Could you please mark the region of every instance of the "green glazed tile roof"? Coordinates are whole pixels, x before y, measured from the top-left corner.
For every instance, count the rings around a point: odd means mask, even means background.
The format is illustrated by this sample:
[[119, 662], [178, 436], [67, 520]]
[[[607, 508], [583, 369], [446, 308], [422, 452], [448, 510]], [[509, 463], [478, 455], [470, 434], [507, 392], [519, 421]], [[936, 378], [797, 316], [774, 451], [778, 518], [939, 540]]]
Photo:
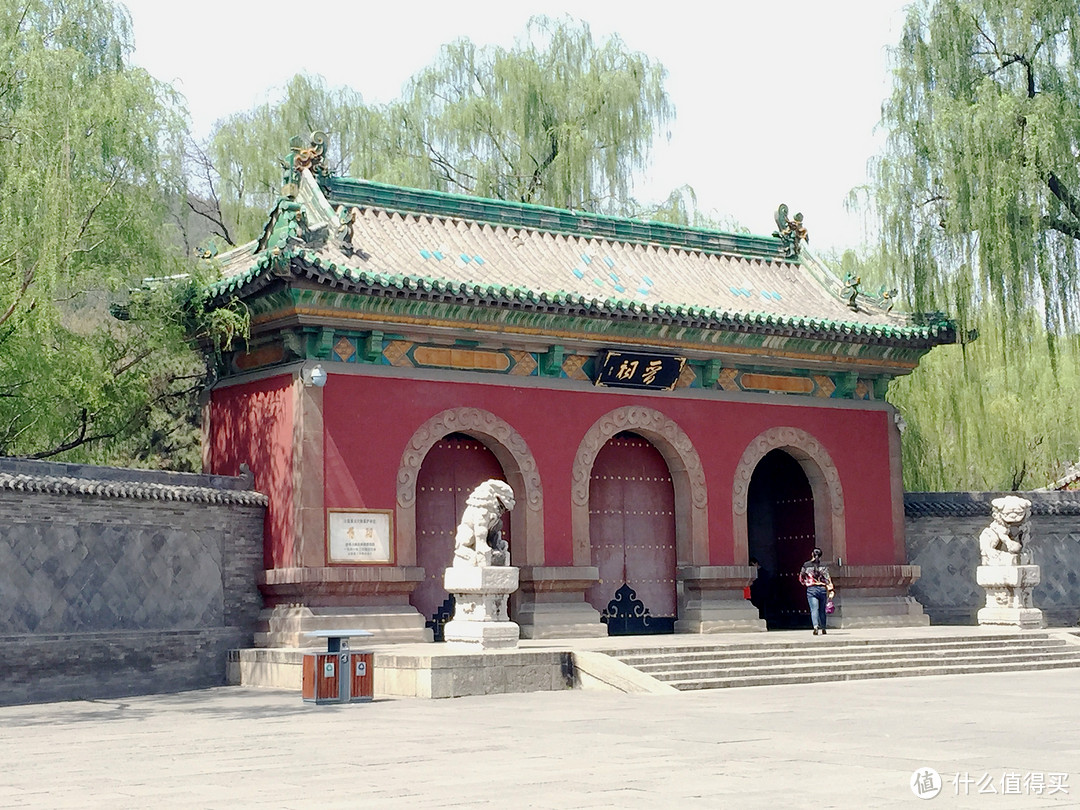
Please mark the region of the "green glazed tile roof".
[[611, 241], [660, 245], [720, 253], [770, 259], [781, 255], [779, 238], [728, 233], [653, 221], [647, 221], [434, 191], [404, 188], [352, 178], [332, 177], [321, 180], [322, 188], [330, 204], [380, 209], [402, 213], [425, 214], [516, 228], [587, 237], [596, 237]]
[[[804, 249], [800, 262], [779, 258], [779, 239], [715, 232], [397, 187], [333, 177], [320, 186], [305, 171], [296, 201], [281, 201], [260, 240], [221, 256], [223, 279], [212, 287], [213, 296], [251, 295], [282, 273], [294, 273], [366, 294], [406, 293], [411, 297], [459, 300], [477, 304], [585, 314], [595, 317], [771, 332], [792, 332], [834, 340], [886, 340], [928, 346], [955, 341], [954, 327], [948, 320], [919, 326], [860, 297], [860, 311], [848, 309], [836, 277]], [[338, 245], [336, 206], [354, 209], [351, 251]], [[296, 211], [303, 211], [303, 226], [296, 219]]]

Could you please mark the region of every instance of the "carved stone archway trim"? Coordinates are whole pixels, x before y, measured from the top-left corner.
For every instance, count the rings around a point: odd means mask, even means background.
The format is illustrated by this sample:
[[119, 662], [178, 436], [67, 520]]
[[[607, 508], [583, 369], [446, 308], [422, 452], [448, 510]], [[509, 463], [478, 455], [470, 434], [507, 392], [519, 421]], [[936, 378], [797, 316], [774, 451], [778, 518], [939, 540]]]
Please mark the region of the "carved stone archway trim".
[[815, 530], [817, 544], [822, 550], [827, 561], [846, 556], [844, 499], [839, 474], [829, 454], [818, 440], [807, 432], [795, 427], [774, 427], [765, 431], [751, 441], [742, 456], [735, 472], [732, 501], [735, 564], [748, 564], [748, 522], [747, 518], [749, 487], [754, 470], [765, 455], [775, 449], [783, 450], [794, 458], [801, 466], [810, 484], [814, 500]]
[[544, 565], [543, 495], [540, 477], [533, 454], [520, 434], [506, 422], [490, 412], [476, 408], [454, 408], [441, 412], [424, 423], [411, 437], [402, 456], [397, 479], [396, 517], [399, 565], [416, 565], [416, 482], [421, 465], [428, 452], [437, 441], [452, 433], [465, 434], [479, 441], [495, 455], [517, 497], [517, 506], [511, 513], [512, 562], [519, 565]]
[[674, 420], [655, 410], [641, 406], [625, 406], [604, 415], [587, 432], [576, 453], [572, 473], [571, 507], [574, 566], [588, 566], [592, 564], [589, 522], [589, 487], [592, 468], [599, 451], [610, 438], [623, 431], [631, 431], [649, 440], [664, 457], [672, 477], [675, 500], [676, 522], [676, 551], [679, 565], [705, 565], [708, 559], [707, 491], [704, 470], [699, 456], [690, 439]]

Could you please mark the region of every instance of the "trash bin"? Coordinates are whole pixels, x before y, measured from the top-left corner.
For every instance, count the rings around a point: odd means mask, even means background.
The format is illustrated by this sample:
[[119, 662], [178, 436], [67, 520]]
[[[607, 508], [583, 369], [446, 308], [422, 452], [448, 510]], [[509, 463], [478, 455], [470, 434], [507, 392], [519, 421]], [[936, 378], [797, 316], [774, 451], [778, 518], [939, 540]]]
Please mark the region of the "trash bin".
[[374, 682], [373, 661], [373, 651], [352, 651], [350, 670], [352, 674], [348, 702], [365, 702], [373, 700], [373, 686]]
[[303, 655], [302, 680], [302, 697], [304, 701], [319, 704], [355, 702], [365, 702], [373, 700], [373, 652], [368, 650], [349, 650], [349, 637], [371, 636], [371, 632], [364, 630], [329, 630], [307, 632], [307, 636], [327, 639], [327, 651], [307, 653]]
[[305, 702], [313, 702], [318, 704], [343, 702], [341, 698], [341, 671], [339, 657], [346, 663], [346, 673], [349, 653], [324, 653], [305, 653], [303, 660], [303, 698]]

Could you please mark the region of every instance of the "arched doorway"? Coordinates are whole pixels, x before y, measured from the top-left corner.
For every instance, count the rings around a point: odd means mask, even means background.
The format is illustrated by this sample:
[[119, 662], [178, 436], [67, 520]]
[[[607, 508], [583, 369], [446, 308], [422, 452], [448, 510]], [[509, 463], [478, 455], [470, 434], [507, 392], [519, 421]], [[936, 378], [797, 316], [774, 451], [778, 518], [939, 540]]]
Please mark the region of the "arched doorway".
[[647, 439], [635, 433], [624, 431], [616, 434], [601, 447], [592, 465], [589, 484], [589, 529], [592, 563], [599, 571], [599, 581], [588, 590], [588, 600], [604, 617], [610, 635], [673, 633], [677, 609], [675, 574], [677, 556], [676, 547], [675, 495], [671, 472], [663, 456]]
[[799, 461], [783, 450], [775, 449], [765, 454], [754, 469], [749, 485], [747, 510], [748, 556], [760, 562], [759, 579], [751, 589], [752, 599], [771, 630], [810, 627], [810, 617], [804, 589], [798, 581], [798, 573], [801, 566], [809, 557], [816, 544], [814, 496], [811, 484]]
[[[465, 434], [452, 433], [435, 442], [424, 457], [417, 475], [415, 516], [417, 565], [425, 570], [424, 580], [412, 591], [411, 603], [425, 618], [437, 641], [442, 641], [442, 627], [453, 615], [453, 601], [443, 586], [443, 571], [452, 564], [455, 532], [469, 495], [479, 484], [488, 479], [506, 479], [497, 457], [481, 442]], [[503, 538], [511, 543], [509, 515], [503, 515]]]

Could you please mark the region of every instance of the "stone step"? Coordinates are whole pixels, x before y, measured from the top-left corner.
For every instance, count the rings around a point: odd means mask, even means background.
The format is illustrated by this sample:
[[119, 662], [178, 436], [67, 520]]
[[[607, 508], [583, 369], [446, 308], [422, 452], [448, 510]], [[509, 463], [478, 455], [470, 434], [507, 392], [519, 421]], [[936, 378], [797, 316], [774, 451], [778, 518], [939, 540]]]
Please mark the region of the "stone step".
[[1080, 649], [1072, 652], [1058, 648], [1037, 650], [1033, 649], [1005, 651], [999, 650], [972, 651], [961, 654], [922, 653], [899, 656], [888, 653], [870, 653], [855, 655], [836, 655], [759, 658], [732, 658], [679, 662], [681, 661], [650, 662], [630, 665], [641, 671], [649, 673], [676, 671], [683, 672], [711, 669], [733, 669], [781, 665], [801, 666], [812, 665], [823, 666], [886, 663], [915, 665], [927, 662], [979, 661], [1019, 655], [1036, 656], [1061, 656], [1067, 658], [1080, 655]]
[[958, 644], [941, 643], [897, 648], [860, 646], [852, 647], [837, 644], [808, 642], [795, 648], [776, 649], [768, 645], [755, 648], [718, 647], [707, 651], [693, 652], [666, 651], [662, 652], [614, 656], [628, 665], [641, 668], [666, 664], [687, 664], [699, 662], [770, 660], [782, 657], [787, 660], [806, 658], [821, 660], [826, 657], [884, 656], [927, 657], [944, 655], [976, 653], [995, 654], [1003, 650], [1044, 650], [1069, 649], [1070, 645], [1062, 639], [1047, 638], [1018, 641], [1006, 645], [993, 641], [981, 640]]
[[676, 667], [635, 667], [640, 671], [666, 683], [681, 680], [703, 680], [732, 677], [747, 677], [756, 675], [813, 673], [824, 671], [835, 673], [876, 668], [919, 668], [927, 666], [976, 666], [995, 663], [1018, 665], [1038, 662], [1059, 661], [1068, 666], [1080, 666], [1080, 649], [1068, 652], [1021, 652], [1009, 653], [995, 652], [976, 656], [972, 655], [911, 659], [899, 659], [884, 657], [829, 660], [776, 661], [770, 664], [741, 664], [730, 662], [712, 666], [704, 665]]
[[[680, 681], [668, 681], [668, 683], [681, 691], [804, 683], [822, 683], [839, 681], [884, 678], [983, 673], [1015, 671], [1016, 665], [1012, 663], [995, 662], [988, 664], [951, 664], [934, 666], [882, 668], [845, 671], [828, 670], [811, 673], [762, 675]], [[1054, 660], [1028, 662], [1023, 666], [1023, 671], [1069, 668], [1080, 666], [1080, 661]]]
[[1080, 667], [1080, 644], [1060, 634], [1024, 632], [995, 634], [963, 635], [947, 638], [853, 639], [802, 636], [791, 641], [747, 642], [656, 647], [645, 650], [608, 651], [609, 655], [662, 683], [684, 690], [796, 683], [813, 683], [858, 679]]
[[1016, 641], [1026, 642], [1054, 640], [1061, 641], [1047, 633], [1029, 632], [1024, 633], [962, 636], [947, 638], [850, 639], [813, 637], [810, 630], [797, 632], [791, 641], [779, 641], [731, 643], [694, 644], [674, 646], [635, 647], [631, 648], [606, 650], [607, 654], [617, 657], [660, 654], [710, 653], [719, 650], [796, 650], [805, 648], [810, 644], [850, 647], [917, 647], [965, 644], [997, 644]]

